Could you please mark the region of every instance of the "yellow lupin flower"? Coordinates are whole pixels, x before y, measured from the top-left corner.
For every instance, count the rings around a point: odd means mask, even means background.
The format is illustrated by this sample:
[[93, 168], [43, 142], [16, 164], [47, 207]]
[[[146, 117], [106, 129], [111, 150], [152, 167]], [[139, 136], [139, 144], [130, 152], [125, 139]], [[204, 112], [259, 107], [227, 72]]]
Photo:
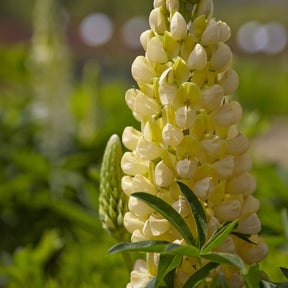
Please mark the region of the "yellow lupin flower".
[[[249, 145], [247, 137], [238, 131], [235, 125], [239, 122], [242, 116], [242, 106], [236, 101], [229, 101], [227, 96], [236, 91], [239, 81], [237, 73], [230, 68], [232, 61], [232, 52], [225, 42], [230, 38], [231, 30], [227, 23], [213, 19], [213, 0], [199, 0], [195, 5], [189, 20], [183, 13], [179, 0], [154, 0], [154, 7], [149, 18], [150, 29], [142, 33], [140, 40], [143, 47], [146, 52], [145, 56], [138, 56], [132, 64], [132, 75], [140, 88], [127, 90], [125, 99], [134, 116], [141, 124], [141, 132], [129, 126], [123, 131], [123, 143], [131, 152], [124, 153], [121, 164], [123, 172], [127, 174], [122, 180], [122, 189], [129, 198], [129, 212], [125, 213], [124, 224], [127, 230], [132, 234], [131, 241], [135, 242], [147, 240], [166, 240], [177, 243], [185, 243], [182, 237], [169, 222], [144, 203], [130, 195], [135, 192], [145, 192], [159, 197], [171, 205], [178, 213], [184, 217], [192, 233], [196, 233], [192, 214], [175, 181], [182, 181], [196, 194], [202, 203], [208, 219], [208, 237], [224, 222], [239, 219], [238, 232], [252, 235], [253, 240], [257, 245], [246, 243], [233, 236], [229, 237], [216, 249], [220, 252], [236, 253], [248, 264], [261, 261], [268, 253], [267, 246], [256, 237], [261, 228], [261, 223], [256, 213], [259, 208], [259, 201], [252, 196], [257, 186], [256, 179], [248, 172], [251, 168], [251, 159], [247, 152]], [[157, 273], [157, 254], [147, 254], [147, 262], [141, 260], [137, 261], [131, 275], [131, 281], [126, 287], [133, 288], [143, 288]], [[193, 265], [185, 260], [176, 270], [175, 287], [182, 287], [186, 280], [196, 271], [197, 263]], [[230, 288], [243, 283], [237, 269], [221, 265], [216, 270], [225, 274]]]

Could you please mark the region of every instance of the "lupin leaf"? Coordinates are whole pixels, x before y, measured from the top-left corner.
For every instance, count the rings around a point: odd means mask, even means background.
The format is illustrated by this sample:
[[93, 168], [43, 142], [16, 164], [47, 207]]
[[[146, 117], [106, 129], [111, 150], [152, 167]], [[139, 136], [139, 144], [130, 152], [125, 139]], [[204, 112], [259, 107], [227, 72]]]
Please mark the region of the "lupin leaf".
[[174, 255], [160, 254], [157, 276], [150, 281], [148, 283], [145, 287], [146, 288], [155, 288], [159, 287], [159, 286], [164, 279], [166, 275], [172, 271], [180, 265], [182, 261], [182, 257], [178, 255]]
[[194, 246], [189, 245], [187, 246], [183, 246], [173, 243], [171, 243], [165, 247], [165, 253], [177, 255], [193, 257], [198, 257], [200, 253], [199, 249]]
[[187, 243], [193, 246], [195, 246], [195, 240], [189, 228], [183, 218], [179, 215], [175, 209], [163, 200], [158, 197], [155, 196], [147, 193], [141, 192], [137, 192], [130, 195], [137, 198], [141, 200], [154, 209], [170, 222], [179, 232], [183, 237]]
[[225, 276], [223, 272], [219, 272], [213, 280], [211, 286], [211, 288], [228, 288], [228, 284]]
[[288, 269], [283, 267], [280, 267], [280, 268], [282, 272], [285, 276], [288, 280]]
[[226, 222], [217, 229], [207, 242], [202, 248], [202, 253], [206, 253], [214, 249], [220, 245], [227, 237], [237, 225], [237, 220], [236, 220], [232, 222]]
[[260, 282], [262, 277], [262, 274], [257, 265], [256, 263], [249, 268], [248, 272], [244, 274], [245, 287], [250, 288], [255, 288], [260, 286]]
[[207, 233], [207, 220], [205, 212], [201, 203], [198, 198], [186, 185], [181, 182], [177, 181], [177, 183], [183, 195], [187, 201], [190, 207], [195, 220], [196, 225], [197, 229], [197, 241], [198, 247], [202, 247], [206, 241]]
[[183, 287], [184, 288], [191, 288], [195, 287], [198, 283], [202, 281], [209, 275], [211, 271], [219, 265], [218, 263], [211, 262], [207, 264], [194, 273], [185, 283]]
[[115, 254], [121, 252], [126, 252], [130, 251], [158, 253], [159, 253], [163, 252], [169, 243], [170, 242], [165, 241], [153, 240], [149, 240], [147, 241], [143, 241], [132, 243], [119, 243], [112, 247], [108, 252], [108, 254]]
[[258, 244], [254, 242], [249, 239], [249, 237], [252, 235], [248, 234], [245, 234], [237, 232], [231, 232], [231, 234], [251, 244], [257, 245]]
[[244, 269], [245, 267], [245, 266], [241, 258], [238, 256], [234, 254], [229, 253], [225, 253], [211, 252], [213, 253], [201, 254], [201, 258], [212, 261], [213, 262], [221, 264], [225, 264], [235, 266], [239, 268], [240, 269]]

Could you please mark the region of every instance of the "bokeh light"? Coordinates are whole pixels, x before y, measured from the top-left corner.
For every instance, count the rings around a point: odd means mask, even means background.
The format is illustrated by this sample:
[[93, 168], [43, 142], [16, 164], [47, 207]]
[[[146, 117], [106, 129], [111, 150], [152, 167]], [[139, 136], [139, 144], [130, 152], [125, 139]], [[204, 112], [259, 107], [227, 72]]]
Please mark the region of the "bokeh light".
[[80, 34], [82, 39], [85, 43], [86, 45], [91, 46], [100, 46], [106, 43], [111, 39], [113, 32], [113, 25], [109, 17], [106, 15], [102, 13], [96, 13], [98, 14], [93, 14], [86, 17], [82, 22], [80, 26]]
[[139, 40], [141, 33], [149, 28], [148, 21], [143, 17], [139, 16], [133, 18], [129, 20], [123, 25], [122, 30], [123, 42], [124, 40], [125, 45], [132, 49], [137, 49], [141, 47], [141, 44]]

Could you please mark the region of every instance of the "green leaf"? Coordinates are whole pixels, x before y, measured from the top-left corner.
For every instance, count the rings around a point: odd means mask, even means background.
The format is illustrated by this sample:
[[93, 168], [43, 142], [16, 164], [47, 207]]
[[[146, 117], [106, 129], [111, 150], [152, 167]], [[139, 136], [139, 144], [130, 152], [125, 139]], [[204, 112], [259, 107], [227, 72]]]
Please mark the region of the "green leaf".
[[223, 272], [219, 272], [213, 280], [211, 286], [211, 288], [228, 288], [228, 284], [225, 276]]
[[257, 245], [258, 244], [254, 242], [249, 239], [249, 237], [252, 235], [248, 234], [245, 234], [237, 232], [233, 232], [229, 233], [251, 244]]
[[220, 245], [227, 237], [235, 227], [237, 224], [237, 220], [236, 220], [232, 222], [226, 222], [217, 229], [204, 246], [203, 246], [201, 251], [204, 253], [208, 252], [214, 249]]
[[176, 255], [186, 256], [193, 257], [198, 257], [200, 253], [199, 249], [194, 246], [189, 245], [187, 246], [182, 246], [174, 243], [170, 243], [170, 244], [166, 246], [165, 253]]
[[244, 269], [245, 267], [245, 266], [241, 258], [238, 256], [234, 254], [228, 253], [217, 253], [211, 252], [213, 253], [201, 254], [200, 257], [211, 261], [216, 263], [223, 264], [232, 265], [237, 267], [240, 269]]
[[172, 224], [179, 232], [183, 237], [187, 243], [193, 246], [195, 246], [195, 240], [189, 228], [183, 218], [179, 215], [175, 209], [163, 200], [158, 197], [155, 196], [147, 193], [142, 192], [132, 193], [131, 195], [141, 200], [147, 204], [158, 212]]
[[191, 288], [195, 287], [198, 283], [206, 278], [214, 268], [215, 268], [220, 264], [211, 262], [201, 268], [190, 277], [185, 283], [183, 287], [184, 288]]
[[197, 230], [197, 243], [198, 247], [202, 247], [206, 241], [207, 235], [207, 220], [205, 212], [201, 203], [198, 198], [186, 185], [181, 182], [177, 181], [177, 183], [183, 195], [187, 201], [190, 206], [196, 224]]
[[159, 260], [157, 276], [150, 281], [148, 283], [145, 287], [146, 288], [155, 288], [159, 287], [159, 286], [164, 279], [167, 274], [172, 271], [180, 265], [182, 261], [182, 257], [180, 256], [173, 255], [161, 254]]
[[164, 251], [166, 247], [169, 242], [165, 241], [153, 240], [149, 240], [147, 241], [143, 241], [132, 243], [120, 243], [113, 246], [108, 252], [108, 254], [115, 254], [121, 252], [135, 251], [142, 252], [160, 253]]
[[282, 272], [285, 276], [288, 280], [288, 269], [283, 267], [280, 267], [280, 268]]
[[246, 287], [247, 288], [255, 288], [260, 286], [260, 282], [262, 277], [262, 273], [261, 272], [256, 264], [254, 264], [254, 265], [250, 267], [247, 273], [243, 275], [244, 280]]

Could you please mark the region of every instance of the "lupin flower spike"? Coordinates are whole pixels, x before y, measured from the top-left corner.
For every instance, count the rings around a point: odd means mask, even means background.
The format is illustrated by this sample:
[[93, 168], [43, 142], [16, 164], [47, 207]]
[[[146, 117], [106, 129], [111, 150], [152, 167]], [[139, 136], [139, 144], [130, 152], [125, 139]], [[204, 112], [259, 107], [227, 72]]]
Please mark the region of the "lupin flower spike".
[[[127, 175], [122, 178], [122, 189], [129, 198], [129, 210], [124, 217], [124, 225], [131, 234], [131, 243], [148, 240], [160, 240], [188, 245], [184, 239], [165, 217], [131, 194], [135, 192], [145, 192], [164, 201], [171, 206], [184, 218], [192, 234], [196, 237], [199, 229], [176, 181], [182, 182], [195, 194], [207, 218], [207, 233], [202, 235], [202, 246], [221, 225], [225, 225], [226, 221], [238, 221], [238, 226], [234, 233], [251, 234], [248, 242], [231, 234], [215, 251], [237, 255], [248, 265], [262, 260], [267, 256], [268, 248], [257, 235], [261, 229], [261, 223], [256, 213], [259, 208], [259, 201], [252, 196], [257, 186], [254, 176], [249, 173], [251, 166], [251, 159], [247, 151], [249, 147], [247, 137], [237, 130], [236, 126], [242, 116], [242, 109], [238, 101], [229, 101], [229, 96], [237, 89], [239, 81], [237, 73], [231, 69], [232, 53], [226, 42], [230, 38], [231, 31], [228, 25], [213, 18], [213, 0], [154, 0], [154, 8], [151, 13], [149, 19], [151, 29], [143, 33], [140, 38], [143, 47], [146, 52], [145, 56], [138, 56], [132, 64], [132, 75], [140, 88], [127, 90], [125, 99], [134, 116], [141, 124], [141, 132], [129, 126], [123, 132], [123, 144], [132, 152], [126, 152], [121, 161], [122, 170]], [[156, 253], [148, 253], [146, 262], [142, 260], [137, 260], [127, 288], [143, 288], [157, 273], [157, 266], [162, 257]], [[180, 262], [173, 279], [174, 287], [188, 287], [186, 281], [200, 270], [206, 261], [199, 263], [191, 257], [186, 257]], [[239, 268], [220, 264], [213, 274], [225, 275], [229, 288], [242, 287], [243, 281]]]
[[100, 179], [99, 211], [99, 217], [102, 222], [103, 228], [109, 232], [115, 238], [120, 241], [124, 240], [125, 231], [123, 225], [123, 217], [126, 210], [127, 203], [126, 202], [126, 197], [123, 192], [121, 186], [121, 181], [122, 173], [120, 165], [122, 154], [122, 147], [120, 139], [117, 134], [113, 134], [110, 138], [107, 143], [104, 154], [103, 159], [101, 166]]

